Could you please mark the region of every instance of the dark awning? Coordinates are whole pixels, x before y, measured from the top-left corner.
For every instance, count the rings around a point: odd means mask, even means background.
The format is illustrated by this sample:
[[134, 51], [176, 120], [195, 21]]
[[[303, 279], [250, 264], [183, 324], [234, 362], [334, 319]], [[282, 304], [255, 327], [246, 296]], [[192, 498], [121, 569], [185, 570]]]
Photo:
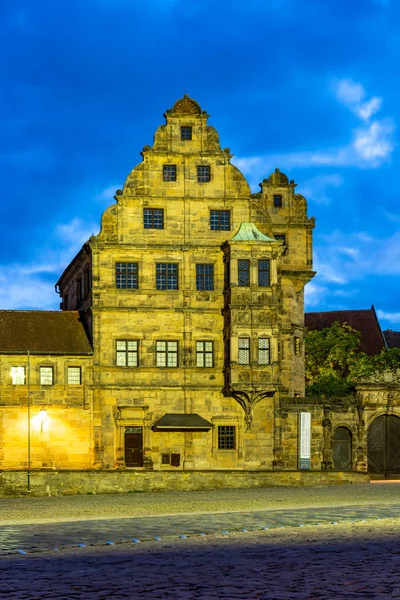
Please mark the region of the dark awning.
[[214, 425], [202, 417], [195, 413], [189, 414], [185, 414], [167, 413], [152, 426], [153, 431], [208, 431], [215, 426]]

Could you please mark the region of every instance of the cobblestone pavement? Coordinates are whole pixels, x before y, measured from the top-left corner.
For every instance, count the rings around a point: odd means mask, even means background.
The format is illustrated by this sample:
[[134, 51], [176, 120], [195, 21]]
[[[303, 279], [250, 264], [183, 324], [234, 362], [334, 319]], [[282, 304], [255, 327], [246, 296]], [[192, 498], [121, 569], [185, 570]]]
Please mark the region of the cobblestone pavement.
[[400, 517], [400, 484], [381, 484], [377, 485], [343, 486], [314, 488], [271, 488], [252, 490], [222, 490], [210, 492], [163, 493], [73, 497], [0, 499], [0, 553], [4, 555], [20, 550], [26, 552], [59, 548], [81, 544], [90, 545], [124, 541], [129, 542], [134, 538], [144, 541], [153, 538], [227, 531], [256, 530], [264, 528], [273, 528], [372, 520]]
[[399, 519], [366, 523], [313, 526], [301, 528], [274, 529], [261, 532], [208, 536], [204, 538], [174, 539], [164, 541], [91, 548], [77, 548], [56, 552], [5, 557], [0, 560], [0, 600], [120, 600], [125, 599], [172, 600], [244, 600], [354, 600], [384, 600], [400, 598], [400, 560]]

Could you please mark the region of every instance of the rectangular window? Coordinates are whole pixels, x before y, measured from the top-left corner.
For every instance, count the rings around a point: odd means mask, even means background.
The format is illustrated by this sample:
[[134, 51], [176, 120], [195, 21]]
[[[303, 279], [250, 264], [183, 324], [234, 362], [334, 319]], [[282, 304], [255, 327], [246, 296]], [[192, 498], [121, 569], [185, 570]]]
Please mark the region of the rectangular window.
[[258, 263], [258, 285], [261, 287], [269, 287], [270, 285], [270, 261], [268, 260], [259, 260]]
[[138, 263], [122, 263], [118, 262], [115, 266], [115, 273], [116, 289], [138, 289]]
[[156, 290], [178, 290], [178, 265], [175, 263], [156, 263]]
[[250, 364], [250, 338], [239, 338], [238, 341], [238, 364]]
[[156, 341], [156, 365], [160, 367], [178, 367], [178, 341]]
[[196, 367], [213, 367], [213, 341], [196, 341]]
[[246, 287], [250, 285], [250, 261], [247, 259], [239, 259], [238, 262], [238, 286], [242, 287]]
[[200, 182], [210, 182], [210, 166], [206, 165], [200, 165], [198, 166], [197, 167], [197, 181]]
[[40, 367], [40, 385], [53, 385], [54, 381], [53, 367]]
[[205, 291], [213, 290], [213, 264], [196, 264], [196, 289], [201, 291]]
[[26, 376], [26, 372], [25, 367], [11, 367], [11, 375], [12, 385], [25, 385]]
[[234, 450], [236, 446], [236, 430], [235, 426], [218, 426], [218, 449], [223, 450]]
[[144, 209], [144, 229], [164, 229], [164, 213], [163, 209]]
[[274, 194], [273, 199], [273, 203], [274, 207], [278, 208], [282, 207], [282, 195], [278, 194]]
[[177, 178], [176, 175], [177, 172], [176, 165], [163, 165], [163, 181], [176, 181]]
[[81, 367], [76, 367], [70, 366], [69, 368], [68, 366], [67, 377], [67, 383], [70, 385], [81, 385]]
[[138, 366], [138, 340], [116, 340], [116, 362], [117, 366], [132, 367]]
[[259, 338], [258, 341], [258, 364], [261, 365], [269, 365], [270, 363], [270, 339], [268, 338]]
[[191, 140], [192, 138], [192, 127], [190, 126], [181, 126], [181, 140]]
[[210, 210], [210, 230], [230, 230], [230, 210]]

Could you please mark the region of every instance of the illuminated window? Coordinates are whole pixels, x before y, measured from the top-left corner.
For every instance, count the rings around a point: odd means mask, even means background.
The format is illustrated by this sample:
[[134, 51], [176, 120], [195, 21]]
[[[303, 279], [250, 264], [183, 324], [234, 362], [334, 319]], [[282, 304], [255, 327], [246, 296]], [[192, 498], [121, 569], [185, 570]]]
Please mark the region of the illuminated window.
[[13, 366], [15, 367], [11, 367], [11, 375], [12, 385], [25, 385], [26, 377], [26, 371], [25, 367], [17, 367]]
[[225, 450], [230, 450], [235, 449], [236, 445], [236, 430], [235, 426], [218, 426], [218, 449]]
[[178, 367], [178, 341], [156, 341], [156, 365], [160, 367]]
[[238, 341], [238, 363], [241, 364], [250, 364], [250, 338], [239, 338]]
[[67, 377], [67, 381], [69, 385], [80, 385], [81, 383], [81, 367], [76, 367], [70, 366], [69, 368], [68, 366]]
[[53, 367], [40, 367], [40, 385], [53, 385], [54, 381], [54, 376]]
[[270, 364], [270, 339], [268, 338], [259, 338], [258, 341], [258, 364], [261, 365], [266, 365]]
[[196, 341], [196, 367], [213, 367], [213, 341]]
[[116, 340], [116, 362], [117, 366], [122, 366], [127, 367], [134, 366], [138, 366], [138, 340]]

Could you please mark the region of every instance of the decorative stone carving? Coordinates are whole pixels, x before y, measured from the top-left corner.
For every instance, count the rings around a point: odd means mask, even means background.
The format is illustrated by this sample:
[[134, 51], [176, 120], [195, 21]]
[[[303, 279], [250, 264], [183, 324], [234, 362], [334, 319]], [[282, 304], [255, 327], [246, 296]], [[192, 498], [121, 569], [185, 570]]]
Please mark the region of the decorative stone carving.
[[238, 314], [238, 322], [241, 324], [246, 324], [250, 322], [250, 312], [248, 311], [240, 311]]
[[215, 128], [211, 126], [207, 126], [206, 130], [207, 134], [206, 142], [205, 146], [207, 147], [204, 149], [211, 151], [221, 151], [218, 134]]
[[247, 392], [239, 390], [232, 390], [230, 394], [232, 397], [236, 399], [243, 409], [244, 411], [245, 426], [246, 430], [250, 430], [252, 425], [253, 411], [254, 406], [260, 402], [263, 398], [270, 397], [275, 393], [268, 391], [251, 391]]
[[249, 382], [250, 380], [250, 373], [246, 372], [248, 371], [244, 371], [239, 373], [239, 381], [244, 382]]
[[198, 103], [189, 97], [186, 93], [183, 98], [177, 101], [174, 105], [172, 109], [172, 113], [177, 114], [201, 114], [201, 109]]

